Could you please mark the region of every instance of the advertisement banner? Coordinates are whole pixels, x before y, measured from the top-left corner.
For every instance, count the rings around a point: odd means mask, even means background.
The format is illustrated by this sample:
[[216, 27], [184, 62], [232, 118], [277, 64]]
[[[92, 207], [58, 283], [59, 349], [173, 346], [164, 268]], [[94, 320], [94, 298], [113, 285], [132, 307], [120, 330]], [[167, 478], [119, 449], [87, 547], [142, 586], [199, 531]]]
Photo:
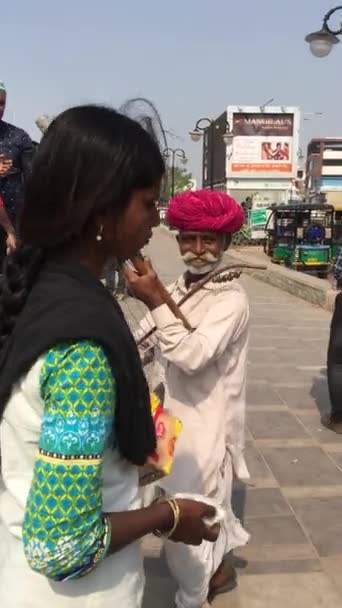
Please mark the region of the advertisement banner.
[[277, 113], [272, 114], [252, 113], [233, 113], [233, 127], [234, 137], [231, 168], [232, 174], [241, 174], [245, 173], [252, 174], [291, 174], [293, 170], [293, 144], [294, 118], [293, 114]]
[[265, 197], [257, 193], [253, 198], [252, 208], [250, 214], [250, 219], [251, 239], [264, 239], [266, 235], [265, 234], [265, 228], [269, 218], [271, 214], [270, 206], [274, 201], [266, 196]]

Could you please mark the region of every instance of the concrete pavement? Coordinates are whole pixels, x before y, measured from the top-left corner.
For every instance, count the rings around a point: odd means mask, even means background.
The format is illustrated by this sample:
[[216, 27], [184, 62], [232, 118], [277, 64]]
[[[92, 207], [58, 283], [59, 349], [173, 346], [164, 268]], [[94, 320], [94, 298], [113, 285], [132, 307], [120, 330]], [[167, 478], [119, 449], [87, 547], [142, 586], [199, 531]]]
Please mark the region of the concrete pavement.
[[[250, 545], [236, 554], [249, 562], [245, 567], [239, 569], [239, 586], [235, 592], [219, 597], [213, 607], [223, 608], [341, 608], [342, 599], [342, 438], [320, 427], [320, 414], [328, 410], [329, 404], [326, 381], [325, 364], [330, 313], [247, 276], [242, 279], [250, 297], [251, 309], [251, 340], [249, 353], [247, 459], [252, 479], [248, 487], [237, 484], [234, 495], [235, 509], [252, 535]], [[160, 543], [150, 536], [145, 542], [147, 584], [144, 608], [172, 608], [175, 588], [160, 553]], [[173, 280], [183, 269], [174, 241], [158, 230], [149, 248], [151, 257], [165, 283]], [[126, 308], [134, 325], [143, 308], [128, 302]]]
[[[247, 400], [248, 404], [248, 425], [246, 453], [252, 481], [248, 487], [237, 484], [234, 495], [235, 509], [252, 535], [250, 545], [236, 554], [248, 560], [248, 566], [239, 570], [239, 585], [237, 591], [218, 598], [214, 606], [225, 608], [336, 608], [342, 604], [342, 438], [321, 427], [320, 414], [329, 410], [325, 365], [329, 325], [332, 314], [248, 276], [243, 281], [250, 298], [251, 310], [251, 335]], [[173, 606], [174, 583], [169, 578], [166, 566], [160, 555], [160, 544], [152, 538], [145, 541], [147, 584], [145, 608], [168, 608]], [[157, 231], [148, 251], [164, 282], [172, 281], [182, 269], [173, 240]]]
[[[267, 266], [264, 270], [249, 269], [245, 269], [245, 273], [272, 286], [280, 288], [281, 290], [305, 300], [312, 304], [319, 306], [331, 312], [334, 310], [336, 294], [335, 290], [332, 286], [332, 282], [331, 278], [327, 280], [321, 279], [316, 276], [307, 273], [299, 272], [282, 264], [275, 264], [270, 259], [263, 251], [262, 247], [251, 246], [253, 247], [236, 247], [230, 248], [225, 257], [227, 261], [238, 263], [250, 263]], [[176, 233], [165, 226], [163, 226], [158, 230], [173, 240]]]

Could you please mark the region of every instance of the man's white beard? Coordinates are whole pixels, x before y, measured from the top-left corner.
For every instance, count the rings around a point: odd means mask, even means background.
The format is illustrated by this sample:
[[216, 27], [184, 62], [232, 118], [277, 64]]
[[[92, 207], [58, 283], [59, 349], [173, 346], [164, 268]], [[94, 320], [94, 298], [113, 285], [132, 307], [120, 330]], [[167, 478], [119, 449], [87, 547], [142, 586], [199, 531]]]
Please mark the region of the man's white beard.
[[218, 267], [222, 259], [222, 254], [217, 257], [210, 253], [206, 253], [199, 257], [194, 256], [192, 253], [188, 252], [181, 257], [188, 270], [192, 275], [203, 275], [207, 274], [213, 270]]

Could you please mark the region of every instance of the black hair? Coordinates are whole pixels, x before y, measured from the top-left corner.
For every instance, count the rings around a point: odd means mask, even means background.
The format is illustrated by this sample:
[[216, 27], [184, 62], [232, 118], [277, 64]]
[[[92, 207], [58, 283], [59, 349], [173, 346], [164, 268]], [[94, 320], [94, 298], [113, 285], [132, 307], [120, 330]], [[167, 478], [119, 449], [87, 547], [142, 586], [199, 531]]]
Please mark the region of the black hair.
[[71, 108], [62, 113], [51, 123], [34, 156], [32, 170], [25, 187], [25, 201], [19, 223], [20, 246], [16, 252], [5, 261], [0, 289], [0, 345], [4, 342], [14, 326], [16, 317], [22, 309], [35, 278], [47, 253], [52, 250], [62, 250], [76, 237], [82, 235], [94, 216], [107, 209], [114, 209], [119, 215], [126, 208], [135, 189], [153, 187], [165, 172], [165, 165], [156, 139], [137, 122], [111, 108], [94, 105], [86, 105]]
[[80, 235], [89, 221], [95, 214], [111, 207], [120, 213], [127, 205], [134, 189], [152, 187], [164, 173], [164, 162], [157, 143], [138, 123], [112, 109], [105, 107], [91, 105], [72, 108], [59, 115], [50, 125], [39, 146], [33, 161], [32, 173], [27, 182], [25, 203], [20, 222], [20, 236], [23, 243], [37, 247], [48, 248], [62, 246], [76, 236]]

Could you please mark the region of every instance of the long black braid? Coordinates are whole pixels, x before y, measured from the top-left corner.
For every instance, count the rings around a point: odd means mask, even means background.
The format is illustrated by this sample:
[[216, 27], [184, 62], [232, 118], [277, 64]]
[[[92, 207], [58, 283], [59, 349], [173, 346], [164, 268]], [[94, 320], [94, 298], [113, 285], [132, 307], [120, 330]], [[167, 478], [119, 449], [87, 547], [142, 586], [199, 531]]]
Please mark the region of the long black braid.
[[43, 250], [28, 246], [21, 247], [19, 246], [15, 252], [5, 258], [3, 265], [3, 270], [0, 282], [0, 348], [2, 348], [13, 330], [18, 316], [21, 312], [24, 306], [35, 279], [39, 271], [44, 260], [44, 254]]

